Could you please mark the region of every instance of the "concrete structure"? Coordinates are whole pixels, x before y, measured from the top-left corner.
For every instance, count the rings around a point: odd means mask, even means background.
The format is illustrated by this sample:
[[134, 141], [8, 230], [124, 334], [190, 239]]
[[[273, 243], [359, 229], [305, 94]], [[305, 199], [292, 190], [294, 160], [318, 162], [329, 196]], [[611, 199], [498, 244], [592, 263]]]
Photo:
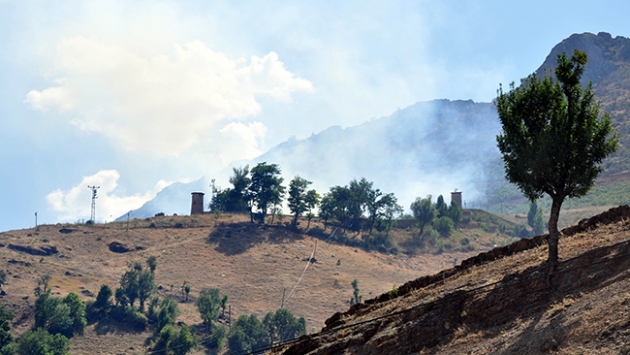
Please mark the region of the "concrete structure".
[[462, 199], [462, 191], [458, 191], [458, 189], [455, 189], [455, 191], [451, 192], [451, 201], [453, 201], [461, 208], [463, 208]]
[[194, 192], [193, 191], [192, 196], [191, 215], [198, 214], [203, 214], [204, 212], [204, 193], [200, 192]]

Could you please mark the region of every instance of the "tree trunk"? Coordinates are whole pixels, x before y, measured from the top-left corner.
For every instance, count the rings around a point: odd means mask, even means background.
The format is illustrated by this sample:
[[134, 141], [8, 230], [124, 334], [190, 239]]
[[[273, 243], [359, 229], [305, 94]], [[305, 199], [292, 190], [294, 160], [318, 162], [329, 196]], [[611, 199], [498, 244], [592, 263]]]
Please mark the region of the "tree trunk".
[[548, 226], [549, 232], [548, 245], [549, 249], [548, 262], [555, 264], [558, 260], [558, 243], [559, 239], [558, 222], [561, 206], [563, 202], [564, 198], [556, 197], [552, 197], [552, 206], [549, 219]]

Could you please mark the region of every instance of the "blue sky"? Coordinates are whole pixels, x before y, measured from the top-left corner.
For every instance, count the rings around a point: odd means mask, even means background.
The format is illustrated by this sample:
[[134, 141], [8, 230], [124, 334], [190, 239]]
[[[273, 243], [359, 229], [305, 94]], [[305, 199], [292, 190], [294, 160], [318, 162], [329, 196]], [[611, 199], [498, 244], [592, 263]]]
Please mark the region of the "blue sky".
[[152, 198], [162, 187], [177, 181], [189, 181], [212, 175], [233, 160], [252, 158], [293, 136], [303, 139], [332, 125], [351, 126], [383, 116], [419, 101], [447, 98], [490, 102], [499, 86], [527, 76], [542, 63], [553, 46], [574, 33], [605, 31], [615, 36], [630, 37], [630, 4], [624, 1], [538, 1], [518, 2], [496, 1], [171, 1], [58, 1], [0, 0], [0, 216], [0, 231], [33, 227], [37, 211], [39, 223], [73, 222], [90, 219], [90, 185], [100, 185], [96, 221], [109, 221]]

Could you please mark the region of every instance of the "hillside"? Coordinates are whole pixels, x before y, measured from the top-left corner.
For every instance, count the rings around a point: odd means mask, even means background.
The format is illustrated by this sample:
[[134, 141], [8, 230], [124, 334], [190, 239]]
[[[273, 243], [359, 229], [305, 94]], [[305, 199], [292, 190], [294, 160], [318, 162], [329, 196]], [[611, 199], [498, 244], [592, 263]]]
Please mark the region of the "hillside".
[[630, 246], [626, 233], [630, 225], [630, 208], [626, 205], [606, 212], [565, 230], [560, 242], [560, 263], [554, 272], [544, 262], [547, 254], [545, 236], [520, 241], [464, 261], [456, 267], [431, 276], [420, 278], [401, 286], [395, 294], [385, 294], [332, 316], [320, 333], [304, 336], [284, 354], [540, 354], [548, 353], [567, 354], [627, 354], [630, 350], [629, 331], [630, 298], [629, 287]]
[[[135, 262], [144, 262], [148, 256], [157, 255], [156, 283], [158, 296], [176, 299], [183, 314], [177, 320], [194, 326], [203, 335], [200, 316], [193, 303], [203, 287], [217, 287], [228, 296], [233, 318], [243, 314], [255, 314], [260, 317], [279, 308], [285, 295], [285, 306], [297, 316], [305, 316], [308, 332], [319, 331], [330, 314], [348, 309], [352, 293], [351, 280], [359, 280], [362, 293], [367, 300], [419, 276], [436, 273], [497, 244], [502, 245], [513, 239], [499, 233], [497, 223], [509, 224], [477, 211], [484, 222], [470, 221], [468, 226], [442, 242], [443, 253], [409, 253], [387, 254], [339, 244], [337, 240], [342, 234], [316, 220], [311, 223], [308, 233], [298, 233], [277, 221], [272, 225], [251, 224], [247, 215], [230, 215], [161, 216], [143, 220], [104, 224], [42, 225], [36, 228], [0, 233], [0, 256], [8, 276], [0, 302], [15, 311], [14, 332], [17, 336], [33, 326], [34, 289], [40, 276], [50, 274], [53, 295], [65, 295], [70, 292], [78, 293], [85, 301], [93, 300], [102, 283], [118, 288], [121, 275]], [[132, 354], [144, 352], [152, 332], [139, 332], [115, 322], [98, 322], [89, 326], [83, 336], [74, 337], [71, 342], [72, 354]], [[412, 225], [408, 223], [390, 232], [403, 249], [414, 232]], [[186, 303], [180, 288], [185, 280], [192, 286], [191, 299]], [[125, 252], [114, 252], [110, 245], [115, 241], [129, 250]], [[361, 238], [354, 233], [347, 233], [347, 238]], [[307, 262], [316, 247], [313, 263]], [[459, 242], [464, 238], [470, 241], [465, 245]], [[427, 246], [435, 251], [437, 246]], [[205, 352], [202, 346], [198, 353]]]

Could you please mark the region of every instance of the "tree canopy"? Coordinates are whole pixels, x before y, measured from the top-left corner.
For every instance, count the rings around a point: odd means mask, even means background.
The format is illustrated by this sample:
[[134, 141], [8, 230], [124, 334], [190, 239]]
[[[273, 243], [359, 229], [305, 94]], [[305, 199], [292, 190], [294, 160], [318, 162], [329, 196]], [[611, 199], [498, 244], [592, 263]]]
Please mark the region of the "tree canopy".
[[595, 102], [591, 82], [584, 89], [579, 82], [587, 61], [586, 53], [576, 50], [570, 59], [563, 53], [558, 56], [555, 78], [548, 74], [541, 80], [534, 74], [528, 76], [518, 88], [512, 83], [507, 93], [500, 86], [495, 103], [503, 130], [497, 137], [498, 146], [503, 158], [507, 180], [516, 185], [532, 203], [546, 193], [552, 198], [552, 204], [548, 227], [550, 235], [548, 240], [549, 248], [548, 262], [556, 263], [558, 259], [558, 233], [557, 225], [560, 209], [565, 198], [581, 197], [591, 189], [597, 176], [602, 170], [602, 160], [615, 151], [619, 139], [607, 113], [600, 117], [599, 104]]

